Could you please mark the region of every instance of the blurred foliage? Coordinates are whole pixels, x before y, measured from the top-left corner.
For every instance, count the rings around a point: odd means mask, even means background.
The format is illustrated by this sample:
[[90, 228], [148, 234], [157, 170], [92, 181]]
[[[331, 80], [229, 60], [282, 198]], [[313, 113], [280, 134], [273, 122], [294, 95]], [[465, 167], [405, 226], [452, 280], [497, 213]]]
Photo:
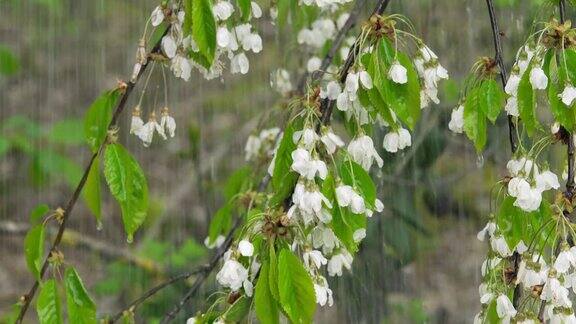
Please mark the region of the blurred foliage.
[[[101, 297], [112, 296], [120, 296], [121, 301], [120, 305], [126, 305], [154, 286], [166, 280], [170, 276], [194, 270], [190, 265], [199, 264], [207, 254], [206, 248], [192, 239], [187, 239], [179, 246], [175, 248], [172, 243], [167, 242], [149, 241], [143, 242], [135, 255], [151, 259], [162, 269], [162, 273], [155, 273], [143, 268], [139, 268], [122, 261], [115, 261], [106, 266], [104, 278], [93, 287], [94, 294]], [[162, 290], [161, 297], [151, 299], [137, 311], [137, 317], [142, 317], [142, 322], [149, 323], [158, 321], [171, 306], [187, 291], [188, 285], [184, 284], [176, 284]]]

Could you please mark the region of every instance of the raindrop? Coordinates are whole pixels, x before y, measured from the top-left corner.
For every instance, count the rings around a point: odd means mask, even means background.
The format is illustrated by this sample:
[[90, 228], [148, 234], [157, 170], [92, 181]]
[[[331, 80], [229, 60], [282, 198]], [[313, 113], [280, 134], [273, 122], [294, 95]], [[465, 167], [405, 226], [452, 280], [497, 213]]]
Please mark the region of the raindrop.
[[103, 225], [101, 221], [98, 221], [97, 224], [96, 228], [99, 232], [100, 231], [103, 229]]
[[127, 243], [131, 244], [133, 241], [133, 235], [131, 234], [130, 233], [127, 237]]
[[477, 167], [479, 168], [483, 167], [484, 163], [484, 158], [482, 154], [480, 154], [482, 153], [478, 154], [476, 162]]

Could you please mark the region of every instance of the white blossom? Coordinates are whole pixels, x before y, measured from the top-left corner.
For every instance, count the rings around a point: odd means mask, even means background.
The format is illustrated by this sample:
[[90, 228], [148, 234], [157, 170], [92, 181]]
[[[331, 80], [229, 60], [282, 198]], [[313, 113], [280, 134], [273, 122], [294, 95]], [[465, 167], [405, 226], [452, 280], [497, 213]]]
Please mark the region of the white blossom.
[[303, 254], [303, 261], [306, 268], [310, 269], [313, 264], [316, 269], [320, 269], [322, 265], [327, 265], [328, 261], [324, 256], [321, 251], [316, 250], [312, 250], [310, 251], [305, 251]]
[[341, 138], [337, 135], [333, 133], [331, 129], [326, 129], [320, 139], [325, 146], [326, 147], [326, 151], [330, 154], [334, 154], [337, 149], [344, 146], [344, 143]]
[[316, 299], [317, 303], [321, 306], [325, 306], [327, 303], [330, 308], [333, 304], [333, 295], [332, 291], [328, 286], [328, 284], [325, 278], [321, 277], [319, 281], [321, 282], [317, 283], [314, 283], [314, 287]]
[[231, 62], [231, 71], [233, 74], [238, 73], [244, 74], [248, 73], [249, 69], [249, 62], [247, 57], [244, 52], [242, 52], [232, 57]]
[[519, 117], [518, 103], [516, 97], [509, 97], [506, 102], [505, 109], [508, 115], [516, 117]]
[[356, 214], [360, 214], [364, 213], [366, 209], [364, 200], [351, 186], [345, 185], [340, 185], [335, 189], [336, 194], [336, 198], [339, 206], [342, 207], [350, 207], [351, 211]]
[[306, 179], [313, 180], [317, 174], [321, 179], [325, 179], [328, 173], [326, 165], [324, 161], [313, 159], [309, 152], [306, 149], [299, 148], [291, 153], [293, 161], [291, 169], [298, 173]]
[[541, 67], [536, 67], [531, 70], [530, 75], [530, 82], [531, 84], [533, 89], [539, 90], [543, 90], [547, 88], [548, 83], [548, 79]]
[[497, 301], [496, 307], [497, 313], [499, 318], [503, 319], [504, 321], [508, 321], [512, 318], [516, 316], [517, 312], [509, 298], [506, 295], [502, 294], [500, 295], [499, 295], [496, 301]]
[[233, 291], [239, 290], [243, 285], [244, 281], [248, 279], [248, 271], [242, 264], [235, 260], [229, 258], [224, 264], [221, 270], [217, 273], [216, 278], [219, 283], [223, 286], [229, 288]]
[[170, 137], [174, 137], [175, 136], [176, 124], [175, 119], [171, 116], [169, 115], [169, 111], [167, 107], [162, 108], [162, 114], [160, 122], [160, 127], [167, 132]]
[[139, 104], [133, 109], [132, 116], [130, 130], [130, 134], [136, 134], [140, 131], [144, 124], [144, 123], [140, 116], [141, 112]]
[[507, 94], [515, 97], [516, 96], [518, 87], [521, 79], [519, 75], [518, 74], [513, 72], [510, 76], [507, 82], [505, 87], [505, 91]]
[[311, 73], [320, 69], [322, 61], [319, 57], [315, 56], [311, 58], [310, 58], [307, 63], [307, 70], [310, 74]]
[[332, 256], [332, 257], [328, 263], [327, 269], [330, 276], [342, 276], [343, 272], [342, 273], [343, 267], [351, 271], [351, 266], [353, 259], [351, 254], [344, 250], [339, 253]]
[[564, 89], [562, 93], [558, 96], [562, 99], [562, 102], [567, 106], [572, 106], [573, 103], [576, 98], [576, 87], [570, 84], [568, 84]]
[[394, 82], [399, 84], [403, 84], [407, 83], [408, 79], [407, 74], [407, 69], [403, 66], [401, 65], [399, 61], [394, 61], [391, 66], [388, 72], [388, 78]]
[[158, 26], [163, 22], [165, 17], [164, 16], [163, 9], [160, 5], [153, 10], [153, 11], [151, 15], [151, 23], [154, 27]]
[[448, 125], [449, 128], [452, 132], [457, 133], [461, 133], [463, 132], [464, 124], [464, 106], [460, 105], [452, 111], [451, 115], [451, 119]]
[[238, 250], [242, 256], [250, 257], [253, 255], [254, 251], [254, 246], [247, 240], [241, 240], [238, 245]]
[[177, 46], [176, 42], [172, 36], [171, 35], [167, 35], [162, 38], [161, 45], [163, 50], [167, 57], [171, 59], [175, 57], [176, 56]]
[[401, 128], [396, 131], [393, 131], [385, 135], [383, 143], [383, 146], [388, 152], [395, 153], [407, 147], [411, 146], [411, 137], [409, 131], [403, 128]]
[[226, 1], [218, 1], [213, 7], [213, 12], [215, 16], [218, 20], [223, 21], [227, 20], [232, 14], [234, 12], [234, 8], [232, 4], [230, 2]]
[[369, 170], [373, 163], [375, 161], [379, 167], [383, 167], [383, 161], [375, 149], [372, 140], [369, 136], [363, 135], [352, 140], [349, 144], [347, 149], [353, 160], [362, 166], [365, 170]]
[[258, 19], [259, 18], [262, 16], [262, 11], [261, 7], [256, 3], [257, 2], [251, 1], [251, 12], [253, 17]]
[[493, 250], [498, 253], [501, 257], [508, 257], [512, 255], [512, 252], [503, 236], [495, 236], [490, 239], [490, 243]]

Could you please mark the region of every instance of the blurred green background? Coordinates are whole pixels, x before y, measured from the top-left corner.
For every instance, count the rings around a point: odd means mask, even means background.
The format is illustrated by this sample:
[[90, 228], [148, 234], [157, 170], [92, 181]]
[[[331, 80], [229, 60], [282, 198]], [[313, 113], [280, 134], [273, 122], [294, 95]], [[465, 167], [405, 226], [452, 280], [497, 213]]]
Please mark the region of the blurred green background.
[[[409, 150], [397, 155], [385, 154], [385, 167], [375, 175], [386, 211], [369, 221], [368, 235], [351, 273], [330, 282], [335, 288], [335, 306], [319, 311], [317, 322], [350, 323], [468, 323], [479, 309], [477, 289], [485, 248], [474, 236], [486, 220], [491, 185], [501, 176], [509, 154], [506, 124], [503, 117], [490, 130], [488, 147], [481, 157], [476, 154], [471, 144], [462, 136], [455, 136], [446, 129], [451, 109], [458, 103], [459, 85], [478, 56], [493, 56], [491, 30], [484, 0], [393, 0], [389, 10], [409, 17], [424, 40], [440, 57], [441, 63], [449, 70], [452, 80], [443, 84], [441, 105], [427, 109]], [[32, 283], [23, 255], [23, 241], [29, 212], [40, 202], [55, 208], [63, 204], [77, 182], [90, 153], [83, 141], [82, 120], [85, 110], [101, 91], [115, 86], [118, 79], [127, 78], [132, 67], [136, 45], [146, 21], [157, 0], [0, 0], [0, 314], [4, 313]], [[270, 111], [279, 96], [270, 90], [269, 73], [282, 66], [290, 70], [295, 84], [309, 53], [302, 52], [288, 28], [279, 34], [265, 18], [258, 27], [264, 40], [264, 52], [251, 60], [250, 74], [206, 82], [195, 73], [189, 83], [169, 77], [169, 105], [178, 125], [176, 138], [144, 148], [135, 137], [127, 135], [129, 112], [122, 117], [120, 139], [136, 156], [148, 177], [152, 204], [149, 218], [131, 245], [126, 242], [117, 206], [108, 192], [103, 197], [103, 226], [100, 230], [83, 202], [74, 210], [61, 250], [70, 264], [75, 264], [95, 299], [101, 314], [113, 313], [153, 285], [173, 274], [191, 270], [205, 262], [211, 253], [202, 245], [210, 219], [223, 201], [221, 187], [233, 170], [243, 163], [243, 145], [262, 114]], [[522, 44], [542, 0], [495, 0], [503, 37], [506, 65], [511, 66], [516, 49]], [[189, 282], [167, 288], [137, 311], [138, 322], [152, 322], [171, 307], [187, 289]], [[208, 280], [200, 295], [187, 305], [179, 321], [205, 307], [205, 297], [217, 288], [214, 280]], [[153, 105], [156, 94], [163, 97], [161, 74], [154, 75], [143, 105]], [[267, 126], [276, 126], [279, 120], [271, 119]], [[136, 104], [137, 96], [132, 96], [129, 108]], [[29, 321], [35, 321], [35, 312], [29, 312]], [[374, 0], [363, 10], [368, 12]]]

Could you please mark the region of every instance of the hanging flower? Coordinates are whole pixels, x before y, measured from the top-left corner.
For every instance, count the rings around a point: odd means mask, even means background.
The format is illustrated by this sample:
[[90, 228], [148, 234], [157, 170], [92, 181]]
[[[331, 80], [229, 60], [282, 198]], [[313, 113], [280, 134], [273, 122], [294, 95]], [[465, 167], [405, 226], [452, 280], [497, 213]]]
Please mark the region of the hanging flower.
[[130, 130], [130, 134], [137, 134], [142, 128], [144, 124], [144, 123], [140, 116], [141, 114], [140, 106], [138, 105], [133, 109], [132, 114], [132, 116]]
[[407, 147], [411, 146], [411, 137], [409, 131], [401, 127], [399, 130], [391, 132], [385, 135], [383, 143], [383, 147], [390, 153], [395, 153]]
[[463, 117], [464, 110], [464, 106], [460, 104], [457, 108], [452, 111], [451, 115], [451, 119], [448, 125], [449, 128], [452, 132], [457, 133], [461, 133], [463, 132], [464, 124], [464, 115]]
[[153, 11], [151, 15], [151, 22], [152, 26], [156, 27], [160, 25], [164, 20], [165, 16], [164, 15], [163, 9], [161, 6], [157, 6]]
[[394, 82], [399, 84], [403, 84], [407, 83], [408, 79], [407, 74], [407, 69], [403, 66], [401, 65], [399, 61], [395, 60], [392, 64], [389, 70], [388, 74], [388, 78]]
[[371, 138], [365, 135], [356, 138], [349, 143], [348, 147], [348, 151], [354, 161], [361, 165], [364, 169], [368, 171], [372, 165], [373, 162], [375, 161], [379, 167], [383, 167], [383, 161], [375, 149]]
[[321, 179], [325, 179], [327, 175], [328, 171], [325, 162], [320, 160], [313, 159], [308, 151], [304, 149], [300, 148], [292, 152], [291, 157], [292, 155], [293, 162], [290, 168], [307, 179], [313, 180], [317, 174]]
[[323, 134], [320, 139], [325, 146], [326, 147], [326, 151], [330, 154], [334, 154], [337, 149], [344, 146], [344, 143], [340, 137], [332, 132], [332, 130], [328, 128], [324, 128]]
[[497, 301], [496, 307], [497, 313], [499, 318], [503, 319], [503, 321], [505, 321], [509, 322], [510, 319], [516, 316], [517, 312], [509, 298], [506, 295], [502, 294], [498, 296]]
[[233, 291], [237, 291], [242, 287], [244, 282], [248, 279], [248, 271], [242, 264], [235, 260], [229, 258], [224, 264], [221, 270], [217, 273], [216, 278], [219, 283], [223, 286], [229, 288]]
[[548, 83], [548, 79], [546, 75], [541, 67], [536, 67], [531, 70], [530, 75], [530, 82], [534, 90], [543, 90], [547, 88]]
[[241, 240], [238, 245], [238, 250], [242, 256], [250, 257], [253, 255], [254, 251], [254, 247], [249, 241], [245, 240]]
[[175, 135], [176, 125], [175, 119], [169, 115], [169, 111], [168, 107], [164, 107], [162, 110], [162, 116], [160, 122], [160, 127], [163, 131], [165, 130], [169, 135], [172, 139]]
[[576, 98], [576, 88], [572, 85], [568, 84], [564, 89], [562, 93], [558, 96], [562, 99], [562, 102], [567, 106], [572, 106], [573, 103]]

